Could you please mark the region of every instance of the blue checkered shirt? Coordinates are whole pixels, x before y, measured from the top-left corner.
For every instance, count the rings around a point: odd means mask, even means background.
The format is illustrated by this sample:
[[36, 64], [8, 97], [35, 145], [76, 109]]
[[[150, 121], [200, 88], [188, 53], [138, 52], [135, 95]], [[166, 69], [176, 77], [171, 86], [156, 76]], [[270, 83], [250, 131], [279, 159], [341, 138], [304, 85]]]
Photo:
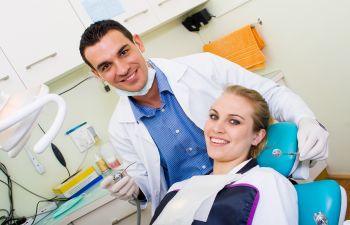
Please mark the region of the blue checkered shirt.
[[203, 131], [199, 128], [190, 120], [182, 109], [171, 89], [167, 79], [163, 72], [156, 67], [151, 61], [150, 63], [156, 71], [156, 77], [161, 99], [161, 104], [160, 108], [155, 108], [139, 105], [133, 99], [129, 97], [132, 110], [137, 121], [142, 121], [145, 125], [158, 148], [162, 167], [168, 187], [170, 187], [173, 183], [184, 180], [193, 176], [206, 174], [212, 171], [212, 161], [207, 154]]

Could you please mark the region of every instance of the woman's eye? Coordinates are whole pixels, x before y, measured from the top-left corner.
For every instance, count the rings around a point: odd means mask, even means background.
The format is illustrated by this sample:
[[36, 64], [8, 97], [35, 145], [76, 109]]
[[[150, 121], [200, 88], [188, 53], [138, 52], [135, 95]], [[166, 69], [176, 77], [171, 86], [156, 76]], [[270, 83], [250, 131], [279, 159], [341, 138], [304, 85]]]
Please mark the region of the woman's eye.
[[240, 123], [240, 121], [235, 119], [233, 119], [229, 121], [231, 124], [235, 125], [239, 125]]
[[209, 118], [213, 120], [219, 119], [218, 118], [218, 116], [213, 114], [209, 114]]

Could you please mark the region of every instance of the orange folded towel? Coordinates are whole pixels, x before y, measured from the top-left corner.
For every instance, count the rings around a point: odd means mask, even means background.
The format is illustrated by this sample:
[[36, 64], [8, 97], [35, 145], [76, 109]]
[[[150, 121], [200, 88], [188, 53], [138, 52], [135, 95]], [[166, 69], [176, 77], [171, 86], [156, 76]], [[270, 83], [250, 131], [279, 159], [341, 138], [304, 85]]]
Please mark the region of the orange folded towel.
[[218, 55], [238, 64], [245, 68], [250, 70], [254, 70], [261, 69], [265, 67], [265, 57], [261, 50], [265, 45], [263, 40], [257, 32], [255, 27], [248, 25], [244, 27], [203, 46], [203, 51], [212, 53]]

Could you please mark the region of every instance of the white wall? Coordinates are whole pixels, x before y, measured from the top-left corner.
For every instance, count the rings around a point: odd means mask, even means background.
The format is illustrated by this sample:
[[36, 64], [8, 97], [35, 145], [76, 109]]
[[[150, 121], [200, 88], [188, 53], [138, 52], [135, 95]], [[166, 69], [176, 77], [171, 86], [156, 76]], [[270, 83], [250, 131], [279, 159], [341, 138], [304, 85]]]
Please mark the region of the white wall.
[[[349, 131], [350, 119], [350, 106], [348, 102], [350, 95], [348, 70], [350, 46], [350, 16], [348, 12], [350, 8], [350, 1], [344, 0], [333, 1], [329, 0], [318, 1], [314, 0], [296, 1], [288, 0], [252, 0], [239, 8], [220, 17], [215, 18], [198, 33], [188, 32], [181, 24], [181, 18], [142, 37], [146, 46], [146, 55], [154, 57], [174, 57], [199, 52], [203, 44], [215, 39], [247, 24], [255, 23], [260, 17], [264, 24], [257, 28], [266, 41], [264, 52], [267, 57], [267, 68], [259, 73], [265, 73], [278, 69], [284, 70], [288, 86], [302, 97], [314, 111], [320, 121], [326, 125], [331, 134], [330, 141], [329, 172], [350, 174], [350, 169], [348, 161], [350, 153], [347, 149], [347, 135]], [[65, 131], [77, 124], [86, 121], [93, 125], [103, 141], [107, 141], [107, 123], [118, 98], [113, 94], [104, 92], [99, 81], [91, 79], [64, 95], [68, 108], [68, 114], [61, 132], [54, 142], [61, 150], [65, 157], [70, 170], [74, 171], [82, 161], [84, 154], [80, 153], [68, 137], [64, 135]], [[51, 187], [66, 178], [66, 171], [54, 158], [52, 152], [48, 150], [37, 158], [46, 166], [46, 173], [42, 175], [37, 175], [23, 151], [16, 159], [10, 159], [1, 151], [0, 156], [0, 161], [6, 164], [13, 179], [21, 183], [33, 191], [52, 198]], [[33, 197], [15, 186], [14, 196], [16, 212], [20, 215], [29, 215], [33, 213], [38, 197]], [[72, 86], [87, 75], [90, 71], [86, 66], [50, 85], [51, 91], [58, 93]], [[54, 111], [54, 107], [48, 107], [39, 119], [43, 127], [48, 127]], [[0, 208], [8, 208], [7, 193], [4, 185], [0, 185]], [[89, 150], [84, 166], [93, 161], [93, 154], [96, 149]], [[32, 146], [40, 133], [37, 128], [28, 146]], [[226, 4], [222, 0], [217, 3]]]
[[[146, 43], [149, 55], [171, 57], [201, 51], [201, 46], [221, 36], [231, 32], [247, 24], [256, 23], [259, 17], [263, 22], [263, 26], [258, 26], [258, 31], [264, 38], [266, 45], [263, 51], [267, 59], [267, 68], [256, 72], [263, 74], [279, 69], [285, 73], [287, 85], [304, 99], [315, 113], [319, 121], [325, 125], [330, 133], [330, 154], [328, 160], [328, 172], [332, 174], [341, 174], [350, 175], [350, 167], [348, 161], [350, 154], [347, 143], [347, 136], [349, 132], [350, 118], [350, 106], [349, 102], [350, 92], [348, 87], [350, 83], [349, 68], [350, 59], [349, 55], [350, 49], [350, 13], [350, 1], [344, 0], [334, 1], [326, 0], [318, 1], [314, 0], [298, 1], [285, 0], [281, 1], [271, 0], [252, 0], [242, 6], [220, 17], [212, 19], [198, 34], [186, 32], [182, 26], [174, 23], [158, 31], [145, 36]], [[216, 0], [216, 4], [225, 4], [225, 1]]]

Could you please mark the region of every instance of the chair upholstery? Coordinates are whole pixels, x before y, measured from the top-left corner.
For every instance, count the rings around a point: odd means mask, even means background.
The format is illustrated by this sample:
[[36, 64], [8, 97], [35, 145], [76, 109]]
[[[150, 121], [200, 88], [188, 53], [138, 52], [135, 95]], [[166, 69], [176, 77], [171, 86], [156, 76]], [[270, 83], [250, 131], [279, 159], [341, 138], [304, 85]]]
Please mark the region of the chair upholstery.
[[298, 150], [297, 141], [297, 128], [294, 123], [281, 122], [273, 124], [268, 128], [267, 135], [267, 142], [266, 146], [261, 153], [257, 159], [260, 166], [265, 167], [269, 167], [273, 168], [277, 171], [283, 175], [287, 177], [292, 173], [295, 168], [296, 163], [296, 154]]
[[329, 225], [338, 225], [339, 223], [341, 207], [341, 192], [339, 184], [333, 180], [322, 180], [320, 181], [316, 181], [309, 183], [295, 185], [296, 190], [298, 195], [299, 213], [299, 225], [308, 225], [315, 224], [314, 219], [314, 213], [322, 212], [327, 218]]
[[[323, 180], [307, 183], [295, 185], [298, 196], [299, 218], [299, 225], [338, 225], [343, 224], [345, 216], [346, 206], [346, 194], [343, 188], [334, 180]], [[270, 167], [287, 177], [293, 172], [297, 163], [297, 128], [294, 123], [284, 122], [272, 124], [269, 128], [267, 134], [267, 142], [266, 146], [257, 158], [259, 165], [263, 167]], [[320, 220], [324, 215], [327, 219], [328, 223], [323, 223]]]

